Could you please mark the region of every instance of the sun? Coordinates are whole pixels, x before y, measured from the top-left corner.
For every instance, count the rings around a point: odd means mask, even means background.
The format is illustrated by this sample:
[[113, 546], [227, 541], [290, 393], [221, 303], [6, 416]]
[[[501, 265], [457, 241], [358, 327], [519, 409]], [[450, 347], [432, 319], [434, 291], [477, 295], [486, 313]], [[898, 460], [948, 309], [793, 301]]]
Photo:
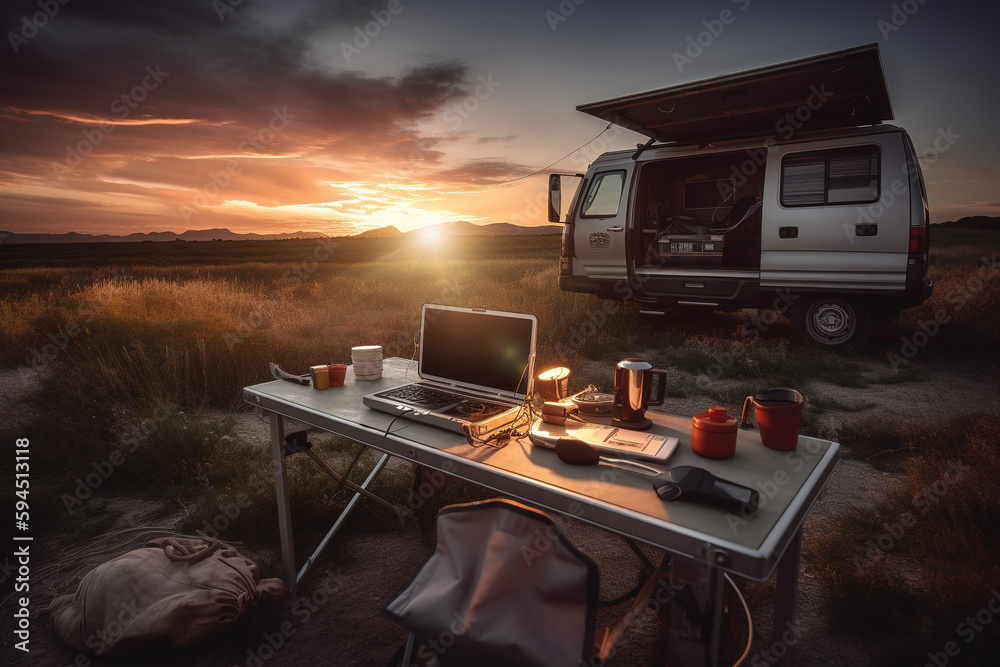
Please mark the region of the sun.
[[438, 248], [445, 244], [446, 237], [442, 230], [436, 226], [430, 226], [418, 231], [417, 234], [421, 245], [430, 248]]

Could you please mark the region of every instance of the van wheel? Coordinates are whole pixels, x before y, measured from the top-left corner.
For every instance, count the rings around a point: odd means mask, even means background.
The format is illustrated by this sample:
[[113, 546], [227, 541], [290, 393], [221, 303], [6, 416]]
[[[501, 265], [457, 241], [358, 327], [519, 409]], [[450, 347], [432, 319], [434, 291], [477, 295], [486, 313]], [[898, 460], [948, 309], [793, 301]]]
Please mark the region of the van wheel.
[[866, 343], [871, 334], [871, 317], [868, 310], [849, 300], [838, 297], [825, 296], [809, 299], [805, 297], [796, 303], [792, 312], [792, 323], [793, 333], [801, 341], [830, 349], [841, 348], [851, 346], [859, 348]]

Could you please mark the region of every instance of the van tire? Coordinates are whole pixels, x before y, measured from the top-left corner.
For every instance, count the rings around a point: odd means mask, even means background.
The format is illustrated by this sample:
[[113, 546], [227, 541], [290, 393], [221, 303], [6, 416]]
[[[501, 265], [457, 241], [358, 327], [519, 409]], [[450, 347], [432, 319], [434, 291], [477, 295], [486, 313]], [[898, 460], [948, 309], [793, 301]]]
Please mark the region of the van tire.
[[802, 342], [827, 349], [839, 349], [849, 347], [860, 348], [867, 342], [872, 333], [872, 318], [869, 310], [857, 301], [835, 296], [803, 297], [798, 300], [793, 308], [791, 317], [793, 334]]

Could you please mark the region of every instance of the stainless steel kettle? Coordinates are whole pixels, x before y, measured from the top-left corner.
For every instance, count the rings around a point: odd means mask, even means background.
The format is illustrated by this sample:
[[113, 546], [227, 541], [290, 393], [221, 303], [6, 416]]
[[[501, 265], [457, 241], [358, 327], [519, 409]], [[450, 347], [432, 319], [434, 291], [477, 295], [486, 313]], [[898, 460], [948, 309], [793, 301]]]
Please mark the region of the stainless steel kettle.
[[[612, 426], [637, 430], [649, 428], [653, 423], [645, 416], [646, 409], [650, 406], [662, 405], [665, 397], [666, 375], [664, 371], [655, 369], [647, 362], [636, 358], [629, 358], [618, 363], [615, 369], [614, 394], [614, 401], [612, 409]], [[655, 395], [651, 397], [650, 394], [654, 376], [657, 378]]]

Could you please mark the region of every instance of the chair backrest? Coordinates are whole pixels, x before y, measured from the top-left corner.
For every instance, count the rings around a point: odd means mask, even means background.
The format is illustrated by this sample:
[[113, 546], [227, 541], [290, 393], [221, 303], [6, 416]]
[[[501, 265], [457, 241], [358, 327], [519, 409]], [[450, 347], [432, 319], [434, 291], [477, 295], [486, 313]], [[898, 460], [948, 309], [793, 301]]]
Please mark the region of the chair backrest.
[[445, 507], [438, 513], [435, 549], [410, 584], [385, 606], [384, 613], [421, 639], [445, 665], [508, 666], [575, 667], [590, 660], [593, 651], [593, 622], [599, 587], [597, 565], [568, 541], [551, 518], [541, 512], [512, 501], [499, 499]]

